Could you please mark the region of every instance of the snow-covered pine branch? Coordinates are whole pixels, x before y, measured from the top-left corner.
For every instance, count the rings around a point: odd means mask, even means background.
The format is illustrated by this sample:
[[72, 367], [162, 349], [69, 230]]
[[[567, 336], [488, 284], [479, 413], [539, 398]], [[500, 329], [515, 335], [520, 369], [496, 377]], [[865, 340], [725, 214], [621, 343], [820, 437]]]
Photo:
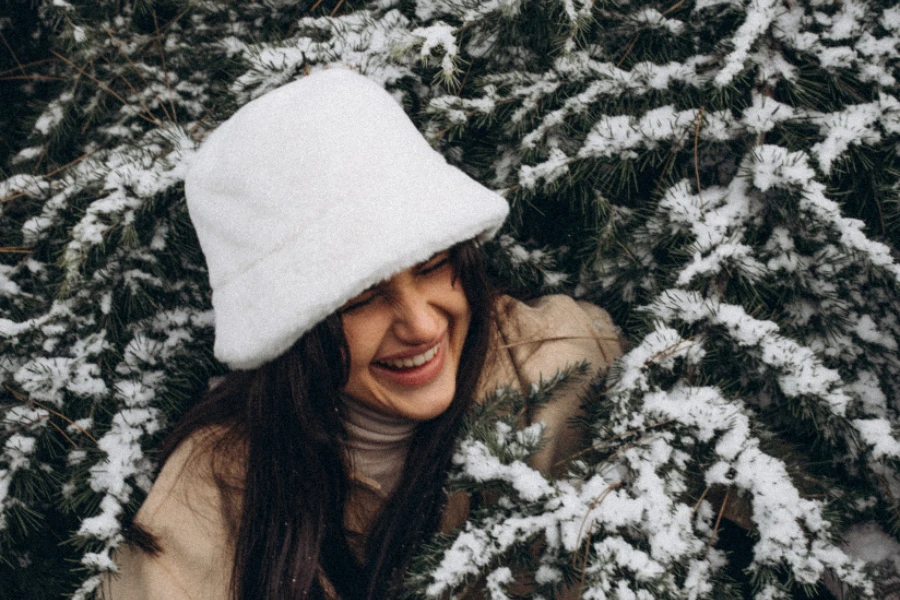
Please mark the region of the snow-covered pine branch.
[[[0, 552], [15, 589], [88, 598], [121, 538], [121, 524], [134, 513], [155, 473], [149, 450], [220, 368], [210, 360], [210, 313], [203, 261], [186, 218], [180, 184], [196, 143], [240, 105], [276, 86], [331, 64], [350, 65], [389, 88], [446, 158], [509, 198], [515, 212], [490, 256], [496, 276], [524, 294], [563, 289], [587, 297], [610, 309], [633, 343], [606, 390], [594, 390], [588, 405], [593, 444], [562, 481], [535, 479], [521, 461], [538, 438], [488, 414], [462, 446], [480, 460], [458, 463], [457, 484], [497, 492], [459, 533], [438, 546], [479, 561], [435, 563], [425, 549], [409, 595], [425, 595], [476, 580], [499, 599], [530, 569], [538, 594], [549, 599], [562, 584], [580, 586], [587, 598], [785, 598], [837, 578], [864, 596], [879, 597], [836, 545], [844, 532], [852, 555], [870, 540], [884, 549], [898, 530], [900, 383], [897, 244], [900, 240], [900, 8], [875, 0], [780, 2], [757, 0], [621, 3], [568, 0], [382, 0], [354, 3], [225, 2], [45, 2], [34, 9], [50, 61], [20, 66], [45, 83], [24, 81], [2, 123], [16, 119], [24, 136], [4, 136], [7, 160], [0, 182]], [[735, 554], [720, 534], [729, 518], [748, 527], [752, 577], [733, 581]]]

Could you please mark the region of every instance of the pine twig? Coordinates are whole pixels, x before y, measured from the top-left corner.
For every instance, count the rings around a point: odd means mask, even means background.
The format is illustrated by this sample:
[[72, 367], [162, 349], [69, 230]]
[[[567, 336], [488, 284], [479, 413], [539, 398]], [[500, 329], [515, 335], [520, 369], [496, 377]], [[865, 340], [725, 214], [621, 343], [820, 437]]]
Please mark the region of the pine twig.
[[187, 134], [193, 138], [194, 133], [200, 126], [210, 115], [215, 109], [217, 105], [214, 105], [207, 109], [204, 113], [198, 120], [192, 123], [190, 127], [187, 128]]
[[22, 64], [19, 60], [14, 50], [9, 43], [3, 33], [1, 28], [0, 31], [0, 39], [9, 51], [13, 59], [16, 64], [18, 69], [22, 72], [23, 75], [28, 75], [24, 68]]
[[[170, 79], [166, 64], [165, 55], [165, 51], [161, 39], [161, 34], [157, 17], [157, 14], [154, 7], [152, 11], [156, 35], [156, 42], [159, 50], [167, 91], [169, 94], [169, 101], [172, 112], [170, 119], [175, 123], [177, 123], [177, 113], [173, 97], [174, 95], [171, 86]], [[160, 105], [165, 104], [161, 102]]]
[[704, 114], [704, 108], [706, 107], [701, 106], [698, 113], [697, 120], [697, 124], [695, 130], [693, 156], [694, 154], [694, 166], [698, 197], [702, 205], [703, 204], [701, 189], [699, 166], [699, 136]]
[[710, 491], [712, 486], [707, 486], [696, 503], [692, 511], [692, 516], [695, 515], [698, 510], [700, 505]]
[[329, 15], [329, 17], [334, 17], [343, 4], [345, 0], [338, 0], [338, 1], [333, 9]]
[[723, 499], [722, 504], [718, 513], [716, 521], [714, 526], [713, 531], [709, 539], [706, 550], [707, 554], [711, 546], [720, 526], [726, 507], [728, 503], [730, 492], [730, 488], [726, 488], [725, 495]]
[[18, 193], [14, 193], [0, 199], [0, 204], [2, 204], [27, 196], [27, 192], [20, 192]]
[[67, 435], [65, 431], [58, 425], [51, 420], [48, 420], [48, 423], [55, 429], [75, 448], [79, 448], [79, 445]]
[[34, 251], [24, 246], [8, 246], [4, 247], [0, 247], [0, 254], [30, 254]]
[[[144, 76], [138, 67], [125, 52], [119, 43], [115, 40], [111, 29], [107, 28], [106, 31], [113, 46], [118, 50], [120, 54], [134, 70], [137, 76], [141, 78], [159, 102], [161, 108], [169, 120], [173, 120], [166, 109], [164, 101], [157, 96], [150, 85], [150, 83]], [[149, 115], [153, 113], [140, 97], [140, 95], [128, 79], [121, 75], [118, 77], [128, 86], [131, 91], [139, 100], [142, 107]], [[109, 65], [112, 66], [108, 58], [104, 58]]]
[[461, 97], [469, 74], [471, 70], [472, 66], [472, 62], [470, 61], [467, 69], [459, 86], [457, 93], [457, 97]]
[[64, 81], [66, 78], [42, 75], [29, 75], [16, 76], [6, 76], [0, 77], [0, 81], [23, 81], [21, 80], [30, 81]]
[[627, 48], [624, 54], [616, 64], [616, 68], [619, 68], [624, 62], [630, 54], [637, 42], [640, 36], [640, 33], [637, 33]]
[[80, 162], [86, 158], [90, 156], [97, 151], [97, 147], [83, 154], [77, 158], [43, 175], [43, 177], [51, 177], [68, 168]]
[[876, 472], [870, 468], [870, 472], [874, 475], [879, 482], [887, 496], [890, 498], [891, 503], [894, 507], [898, 505], [898, 500], [894, 496], [891, 490], [890, 484], [886, 478], [881, 474]]
[[[650, 430], [670, 426], [674, 421], [672, 418], [667, 420], [645, 426], [637, 430], [630, 430], [610, 438], [602, 440], [607, 443], [622, 439], [630, 435], [635, 434], [639, 431], [646, 432]], [[554, 463], [554, 467], [560, 466], [594, 450], [594, 446], [588, 446]], [[633, 445], [629, 445], [631, 448]]]
[[88, 73], [83, 68], [76, 65], [70, 60], [54, 50], [50, 52], [78, 71], [77, 72], [81, 75], [88, 77], [104, 91], [108, 93], [121, 102], [125, 106], [131, 110], [135, 115], [157, 127], [161, 127], [162, 123], [158, 119], [149, 117], [139, 112], [129, 103], [116, 92], [100, 81], [95, 77]]
[[663, 11], [662, 15], [665, 16], [676, 10], [682, 6], [685, 2], [685, 0], [680, 0], [677, 2], [669, 8], [664, 12]]
[[[5, 389], [15, 398], [24, 404], [33, 404], [45, 411], [60, 418], [79, 430], [84, 435], [97, 445], [97, 441], [91, 434], [69, 417], [48, 407], [32, 398], [28, 398], [21, 393], [16, 391], [8, 385], [4, 385]], [[78, 447], [62, 430], [51, 421], [50, 424], [57, 428], [75, 447]]]
[[661, 350], [649, 358], [644, 364], [645, 366], [658, 361], [658, 359], [665, 359], [680, 350], [681, 346], [691, 342], [698, 337], [699, 333], [682, 339], [676, 343], [669, 346]]
[[[587, 522], [588, 514], [614, 490], [622, 486], [622, 482], [619, 482], [608, 485], [598, 497], [593, 499], [583, 519], [579, 529], [578, 536], [580, 538], [583, 532], [584, 526]], [[590, 552], [590, 536], [591, 530], [588, 530], [585, 541], [585, 548], [582, 559], [581, 569], [581, 577], [578, 589], [578, 596], [580, 597], [585, 585], [587, 564]]]
[[680, 148], [688, 130], [686, 128], [681, 131], [679, 136], [671, 146], [664, 164], [656, 181], [656, 187], [659, 188], [662, 184], [664, 178], [671, 168], [675, 161], [676, 153], [676, 148]]
[[[32, 67], [36, 66], [53, 61], [53, 59], [42, 59], [34, 61], [3, 71], [0, 71], [0, 78], [3, 78], [7, 75], [17, 70], [23, 69], [25, 67]], [[47, 79], [61, 79], [63, 78], [49, 77], [48, 75]], [[28, 73], [23, 71], [26, 76]]]

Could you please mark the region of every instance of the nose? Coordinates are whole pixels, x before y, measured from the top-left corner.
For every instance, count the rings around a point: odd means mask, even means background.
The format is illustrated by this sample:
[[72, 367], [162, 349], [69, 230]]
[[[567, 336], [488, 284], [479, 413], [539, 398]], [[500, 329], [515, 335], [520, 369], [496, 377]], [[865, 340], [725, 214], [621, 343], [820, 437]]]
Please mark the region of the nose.
[[401, 280], [394, 286], [393, 295], [393, 301], [394, 319], [392, 328], [395, 335], [400, 341], [412, 345], [424, 344], [432, 342], [442, 333], [443, 323], [440, 311], [433, 305], [427, 292], [415, 285], [415, 280]]

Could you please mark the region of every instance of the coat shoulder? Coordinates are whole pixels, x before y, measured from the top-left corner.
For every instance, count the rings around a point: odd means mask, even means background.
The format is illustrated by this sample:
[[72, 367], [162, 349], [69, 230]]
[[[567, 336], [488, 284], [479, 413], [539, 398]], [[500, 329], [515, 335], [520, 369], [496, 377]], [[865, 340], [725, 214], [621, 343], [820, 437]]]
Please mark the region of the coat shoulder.
[[135, 523], [154, 537], [160, 552], [148, 552], [134, 546], [123, 545], [119, 548], [116, 558], [119, 572], [103, 581], [101, 596], [106, 600], [167, 598], [173, 600], [201, 598], [212, 600], [224, 600], [229, 594], [231, 556], [229, 530], [226, 523], [220, 488], [214, 470], [212, 455], [217, 440], [221, 438], [221, 432], [209, 429], [196, 432], [179, 445], [165, 463], [147, 498], [135, 517]]
[[501, 360], [507, 358], [513, 365], [518, 382], [522, 389], [567, 367], [586, 361], [595, 372], [605, 369], [622, 353], [622, 336], [606, 311], [592, 304], [563, 295], [548, 295], [526, 302], [519, 301], [508, 296], [501, 297], [497, 307], [498, 337], [496, 353]]
[[500, 386], [511, 385], [523, 392], [566, 369], [587, 363], [588, 369], [586, 374], [569, 381], [565, 388], [555, 392], [550, 400], [527, 417], [527, 422], [539, 422], [544, 424], [544, 447], [530, 459], [531, 466], [547, 474], [556, 476], [563, 472], [568, 458], [576, 453], [584, 441], [584, 433], [574, 421], [583, 414], [582, 401], [591, 380], [610, 366], [623, 352], [621, 333], [604, 310], [592, 304], [561, 295], [550, 295], [524, 303], [504, 295], [498, 302], [496, 347], [493, 352], [482, 383], [482, 390], [489, 392]]

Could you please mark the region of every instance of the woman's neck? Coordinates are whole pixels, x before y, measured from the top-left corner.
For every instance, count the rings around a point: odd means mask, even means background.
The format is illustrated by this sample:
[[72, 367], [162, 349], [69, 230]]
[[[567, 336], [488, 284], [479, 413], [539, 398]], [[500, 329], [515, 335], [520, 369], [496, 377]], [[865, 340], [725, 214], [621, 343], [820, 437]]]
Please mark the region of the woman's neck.
[[369, 407], [348, 395], [342, 395], [344, 423], [348, 438], [346, 446], [351, 462], [351, 468], [355, 474], [377, 482], [386, 496], [391, 495], [398, 484], [411, 440], [418, 423], [407, 418], [385, 415]]

